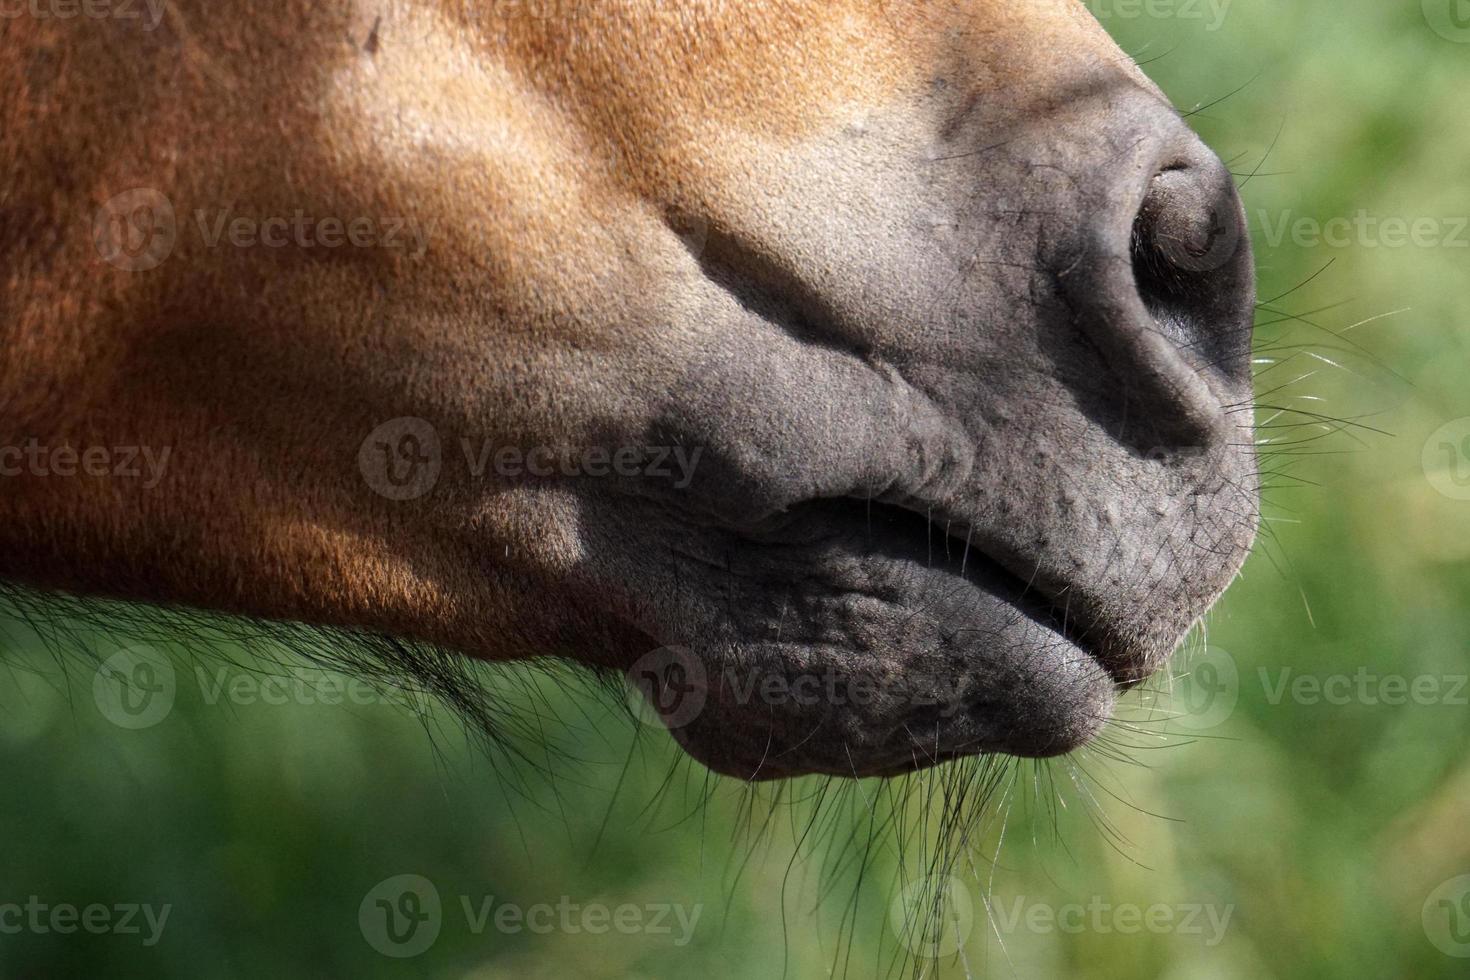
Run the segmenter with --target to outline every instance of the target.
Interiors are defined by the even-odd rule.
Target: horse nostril
[[[1147,300],[1150,288],[1171,294],[1200,287],[1199,279],[1231,264],[1238,255],[1245,235],[1234,185],[1200,176],[1195,168],[1170,168],[1155,176],[1134,223],[1132,245],[1135,273]]]
[[[1079,199],[1075,233],[1054,236],[1059,247],[1046,256],[1072,321],[1066,327],[1079,331],[1096,348],[1113,389],[1098,396],[1111,400],[1134,448],[1216,445],[1232,437],[1236,421],[1229,411],[1249,398],[1251,334],[1255,307],[1255,288],[1250,239],[1240,198],[1229,170],[1168,107],[1150,103],[1120,118],[1111,105],[1102,126],[1118,126],[1110,146],[1127,137],[1132,151],[1121,158],[1115,153],[1094,167]]]
[[[1160,326],[1184,348],[1202,352],[1206,361],[1215,365],[1239,359],[1241,326],[1248,335],[1253,284],[1249,241],[1240,199],[1228,170],[1213,156],[1165,168],[1153,178],[1133,224],[1131,248],[1134,279],[1141,299]]]

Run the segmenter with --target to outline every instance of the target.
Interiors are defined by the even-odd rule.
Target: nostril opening
[[[1123,387],[1128,404],[1145,403],[1153,408],[1150,438],[1167,439],[1169,445],[1212,445],[1223,440],[1230,420],[1223,407],[1236,405],[1250,392],[1250,336],[1255,306],[1254,274],[1244,214],[1231,173],[1199,140],[1189,137],[1173,148],[1162,172],[1154,168],[1145,186],[1138,168],[1124,174],[1122,189],[1111,179],[1100,192],[1099,220],[1085,225],[1082,251],[1058,254],[1058,283],[1078,329],[1086,333]]]
[[[1131,256],[1133,273],[1139,296],[1159,327],[1183,347],[1201,352],[1210,363],[1237,359],[1242,322],[1248,326],[1252,294],[1249,243],[1240,202],[1232,179],[1223,164],[1193,164],[1166,168],[1153,178],[1132,227]]]
[[[1244,233],[1232,184],[1212,180],[1191,167],[1168,168],[1155,176],[1133,225],[1132,254],[1135,277],[1145,300],[1188,296],[1208,286],[1213,274],[1232,266],[1241,249]]]

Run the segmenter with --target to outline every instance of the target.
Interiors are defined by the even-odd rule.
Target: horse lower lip
[[[1006,568],[1004,564],[982,552],[979,557],[1007,584],[1011,586],[1011,591],[1001,596],[1020,612],[1047,626],[1073,646],[1084,652],[1102,667],[1118,685],[1127,686],[1134,682],[1112,657],[1108,657],[1094,640],[1098,630],[1098,624],[1079,624],[1063,594],[1053,595],[1046,593],[1033,583],[1024,581]],[[983,584],[992,591],[997,591],[993,580]],[[972,562],[977,554],[972,545],[970,555]]]
[[[948,566],[948,570],[997,596],[1021,613],[1043,625],[1094,660],[1121,687],[1131,686],[1140,680],[1117,658],[1106,655],[1096,639],[1103,624],[1079,622],[1063,592],[1049,593],[1036,584],[1020,577],[1002,562],[976,546],[968,525],[942,525],[915,511],[894,505],[873,501],[854,501],[863,508],[862,518],[870,525],[882,521],[911,540],[926,541],[929,565]]]
[[[896,775],[955,758],[996,754],[1039,759],[1065,754],[1093,741],[1111,716],[1117,691],[1113,676],[1064,626],[1053,603],[973,545],[939,532],[945,527],[911,511],[860,499],[810,500],[783,513],[779,521],[749,529],[721,564],[718,617],[728,617],[734,647],[727,662],[746,673],[724,682],[724,670],[710,676],[704,710],[674,733],[689,753],[715,770],[746,779],[817,773],[839,776]],[[766,676],[836,678],[835,693],[807,699],[760,696]]]

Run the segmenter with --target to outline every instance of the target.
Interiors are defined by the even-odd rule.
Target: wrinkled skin
[[[891,774],[982,751],[1046,757],[1084,745],[1108,719],[1116,692],[1153,673],[1239,570],[1257,526],[1248,357],[1254,280],[1231,177],[1079,3],[1067,1],[603,0],[534,17],[537,4],[358,3],[349,15],[311,3],[174,3],[155,32],[116,22],[1,22],[0,311],[0,444],[149,445],[173,450],[162,482],[8,476],[0,503],[0,576],[37,586],[394,633],[495,660],[552,656],[633,673],[693,757],[737,777]],[[425,234],[426,249],[209,247],[192,215],[227,208],[232,215],[408,216]],[[476,446],[681,447],[699,458],[688,478],[473,475],[460,440]],[[136,186],[165,195],[178,217],[177,244],[158,268],[131,272],[99,259],[92,232],[98,207]],[[385,421],[423,418],[443,441],[439,479],[416,499],[390,500],[365,479],[364,453],[408,465],[422,444],[369,438]],[[762,685],[776,679],[820,694],[797,698]]]

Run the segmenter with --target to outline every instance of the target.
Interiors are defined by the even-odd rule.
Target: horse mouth
[[[1160,668],[1237,572],[1253,541],[1254,523],[1244,518],[1238,480],[1201,480],[1188,469],[1179,479],[1199,488],[1141,499],[1129,508],[1105,488],[1094,498],[1076,498],[1084,518],[1043,518],[1044,508],[1021,530],[998,526],[983,500],[974,512],[989,511],[983,521],[961,522],[959,506],[845,497],[809,500],[756,530],[747,529],[718,562],[718,579],[705,579],[706,608],[719,604],[696,655],[708,677],[703,715],[674,731],[683,748],[710,768],[749,781],[813,774],[855,777],[899,775],[964,757],[998,755],[1038,759],[1065,755],[1092,742],[1112,719],[1117,698]],[[789,691],[814,676],[831,682],[811,685],[828,696],[806,702],[760,696],[768,680]]]
[[[928,564],[997,595],[1025,617],[1055,634],[1102,667],[1121,689],[1136,685],[1142,678],[1132,664],[1147,657],[1144,653],[1120,650],[1119,632],[1103,617],[1084,610],[1071,601],[1072,584],[1053,585],[1045,581],[1025,558],[1008,562],[982,547],[983,533],[973,525],[933,519],[908,508],[882,502],[844,501],[838,506],[850,510],[861,507],[861,519],[869,529],[876,523],[914,541],[923,541]],[[847,520],[858,520],[857,514],[848,513]]]
[[[980,531],[967,524],[936,520],[909,508],[883,502],[847,499],[821,502],[816,507],[861,533],[871,559],[879,563],[921,563],[934,580],[928,587],[981,595],[1009,610],[1009,621],[1024,621],[1018,659],[1023,674],[1034,676],[1084,665],[1077,678],[1083,694],[1074,691],[1054,703],[1050,718],[1019,713],[1004,734],[965,729],[974,721],[983,728],[994,719],[995,700],[972,691],[969,702],[934,700],[924,703],[903,720],[889,749],[874,752],[844,775],[891,777],[982,754],[1042,759],[1068,754],[1090,742],[1109,719],[1115,696],[1142,680],[1130,666],[1145,655],[1119,652],[1113,625],[1101,617],[1082,615],[1069,600],[1071,586],[1047,587],[1023,562],[1007,562],[979,546]],[[958,634],[974,631],[983,636],[988,630],[962,621],[936,624],[936,643],[950,642]],[[975,665],[950,662],[958,674]],[[892,546],[900,539],[909,542],[906,550]]]

